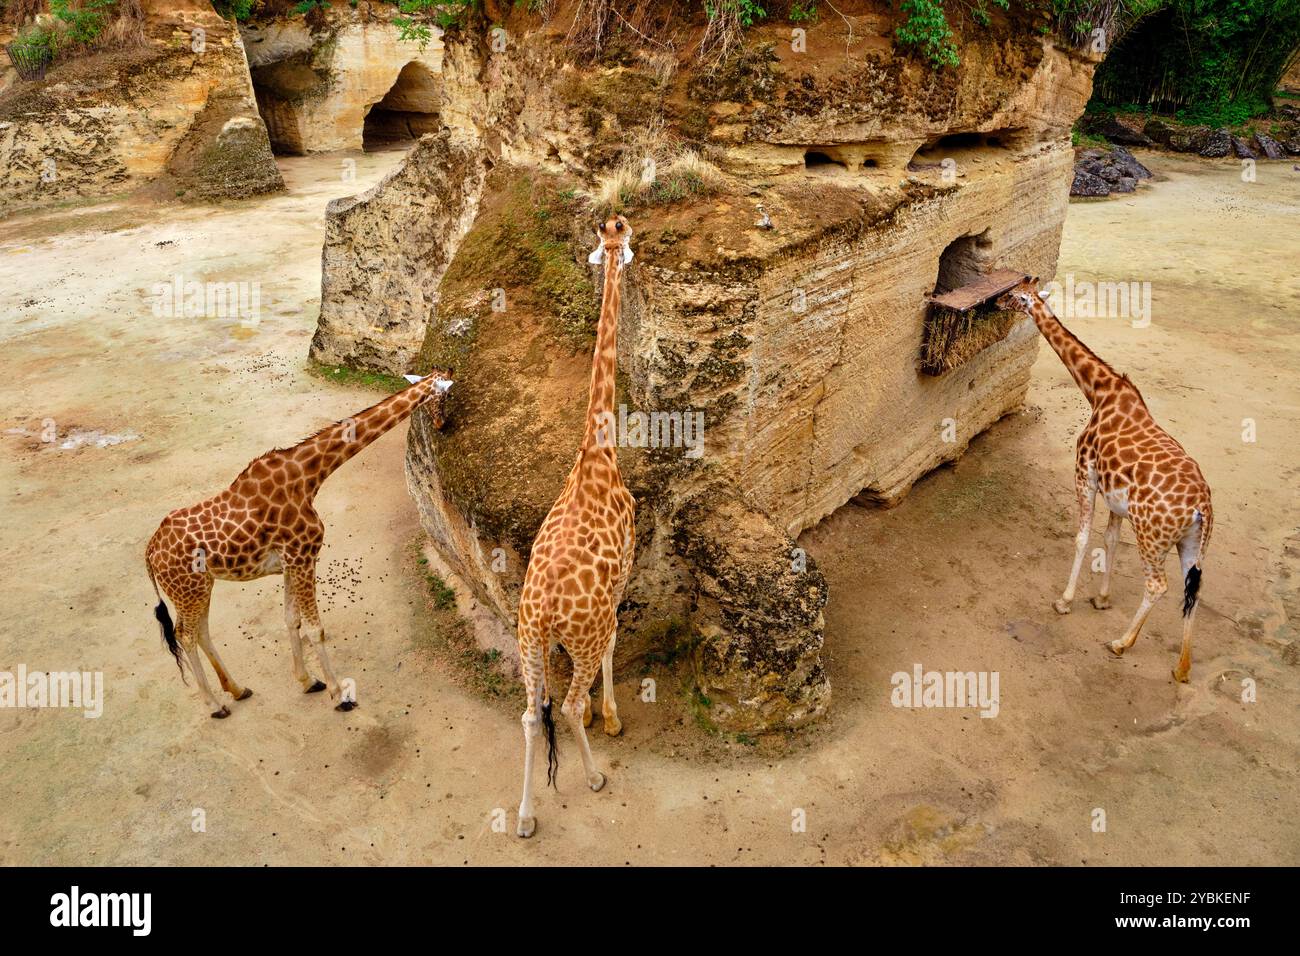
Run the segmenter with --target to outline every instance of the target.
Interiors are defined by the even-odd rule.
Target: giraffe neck
[[[620,277],[622,270],[622,250],[606,251],[602,303],[593,358],[590,392],[582,450],[585,451],[600,444],[597,440],[598,430],[603,423],[607,432],[613,414],[616,393],[617,349],[617,334],[621,311]]]
[[[1095,405],[1099,391],[1104,385],[1120,377],[1060,322],[1045,302],[1036,296],[1035,301],[1030,307],[1029,312],[1039,331],[1058,355],[1089,403]]]
[[[436,376],[431,375],[355,415],[327,427],[285,452],[291,459],[303,466],[309,495],[313,495],[334,471],[386,432],[411,415],[415,408],[434,396]]]

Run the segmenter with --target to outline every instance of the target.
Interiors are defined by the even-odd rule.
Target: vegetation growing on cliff
[[[135,46],[142,42],[144,18],[140,0],[48,0],[48,4],[35,0],[18,0],[8,4],[1,3],[7,18],[17,28],[18,36],[15,42],[17,51],[49,60],[106,46],[117,48]],[[47,4],[51,18],[37,19]]]

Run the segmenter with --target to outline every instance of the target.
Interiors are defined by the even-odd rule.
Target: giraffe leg
[[[575,660],[573,666],[573,677],[562,710],[569,723],[580,746],[580,751],[588,784],[592,791],[600,791],[606,783],[606,776],[596,769],[583,724],[583,715],[584,699],[589,700],[589,689],[600,667],[600,660]]]
[[[589,688],[585,696],[584,694],[582,721],[584,728],[589,728],[593,720],[593,710],[591,690]]]
[[[178,630],[178,639],[186,654],[200,694],[212,718],[223,719],[229,716],[230,712],[229,708],[219,700],[210,687],[198,652],[201,629],[202,612],[200,608],[187,608],[183,613],[178,606],[177,612],[180,619]]]
[[[525,743],[525,752],[522,795],[518,813],[517,836],[525,838],[529,837],[535,832],[536,826],[532,781],[536,739],[541,719],[539,708],[544,661],[539,653],[530,653],[526,660],[521,660],[521,669],[527,697],[527,707],[521,718]]]
[[[1098,609],[1107,609],[1112,606],[1109,598],[1112,572],[1123,522],[1123,517],[1111,511],[1105,534],[1105,553],[1103,575],[1099,594],[1092,599],[1093,606]]]
[[[316,659],[324,678],[326,688],[338,711],[349,711],[357,705],[354,699],[344,699],[341,686],[332,669],[324,645],[324,633],[317,606],[315,591],[314,562],[295,566],[291,570],[293,601],[302,618],[301,632]]]
[[[221,687],[237,701],[245,700],[252,696],[252,692],[250,688],[240,686],[231,676],[223,664],[210,636],[209,629],[208,612],[206,608],[199,622],[198,643],[205,653],[215,672]]]
[[[1199,601],[1194,599],[1190,609],[1184,607],[1183,633],[1180,657],[1173,673],[1174,679],[1182,684],[1189,681],[1191,662],[1191,639],[1193,622]],[[1188,571],[1201,560],[1200,549],[1200,522],[1198,519],[1179,542],[1180,567],[1184,583],[1187,579]]]
[[[1167,589],[1167,581],[1163,566],[1163,555],[1157,556],[1150,552],[1144,550],[1142,554],[1146,583],[1143,599],[1135,616],[1124,637],[1104,644],[1117,657],[1133,646],[1151,609],[1163,596]]]
[[[613,657],[617,632],[611,634],[609,643],[602,660],[602,674],[603,678],[602,695],[602,712],[605,734],[612,736],[616,736],[621,733],[622,725],[617,713],[617,707],[614,696],[613,675]]]
[[[302,619],[293,596],[293,585],[289,571],[284,571],[284,594],[286,626],[289,638],[292,656],[293,675],[303,688],[305,693],[315,693],[325,690],[326,686],[323,682],[312,677],[305,666],[300,628]]]
[[[1097,488],[1095,484],[1085,479],[1080,479],[1075,482],[1079,508],[1079,529],[1076,535],[1076,552],[1069,580],[1061,598],[1054,603],[1054,609],[1060,614],[1069,614],[1090,536],[1092,519]]]

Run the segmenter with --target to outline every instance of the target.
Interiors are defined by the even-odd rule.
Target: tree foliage
[[[1093,106],[1131,106],[1165,112],[1178,111],[1183,120],[1233,126],[1265,111],[1287,64],[1300,48],[1300,0],[1167,0],[1161,8],[1133,25],[1099,68],[1095,81]]]

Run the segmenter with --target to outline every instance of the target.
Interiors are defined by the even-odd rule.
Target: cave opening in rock
[[[909,165],[915,168],[923,168],[939,163],[948,158],[961,161],[981,157],[993,157],[1002,154],[1018,152],[1032,140],[1024,129],[1000,129],[986,132],[959,132],[946,134],[926,142],[916,150]]]
[[[804,159],[806,169],[814,171],[832,170],[836,167],[847,168],[844,162],[836,159],[824,151],[810,149],[805,152]]]
[[[938,272],[933,294],[942,295],[978,279],[992,268],[992,240],[989,235],[989,230],[985,228],[983,232],[961,236],[951,242],[940,255]]]
[[[382,99],[369,108],[365,118],[363,133],[363,150],[372,151],[405,145],[427,133],[437,131],[441,126],[439,111],[440,100],[438,79],[425,65],[412,61],[403,67],[392,86]]]

